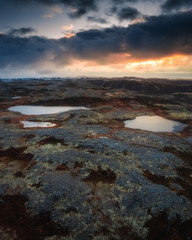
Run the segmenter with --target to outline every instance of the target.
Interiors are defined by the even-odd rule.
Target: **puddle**
[[[18,112],[19,112],[26,115],[39,115],[54,114],[63,112],[67,112],[73,110],[88,110],[90,109],[82,106],[66,106],[62,107],[58,106],[37,106],[23,105],[19,105],[21,106],[16,106],[8,108],[9,111]]]
[[[136,117],[134,120],[130,120],[124,121],[125,125],[125,127],[134,129],[138,129],[143,130],[155,132],[179,132],[183,130],[183,129],[188,126],[179,122],[166,119],[159,116],[138,116],[140,117]]]
[[[20,96],[15,96],[11,98],[14,100],[23,98]]]
[[[38,127],[43,128],[47,128],[56,126],[57,125],[49,122],[39,122],[25,121],[20,121],[23,125],[24,128],[34,128]]]

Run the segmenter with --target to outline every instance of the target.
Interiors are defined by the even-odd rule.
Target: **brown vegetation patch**
[[[179,151],[176,149],[172,147],[166,146],[163,148],[164,153],[165,152],[171,153],[175,155],[179,158],[181,159],[186,163],[192,166],[191,158],[192,156],[192,152],[185,152]]]
[[[80,168],[79,169],[83,167],[83,163],[81,162],[79,162],[75,161],[74,165],[74,169]]]
[[[37,161],[34,161],[30,162],[31,163],[27,166],[27,170],[31,168],[32,167],[37,164]]]
[[[35,137],[35,134],[27,134],[23,136],[25,139],[30,139]]]
[[[34,155],[29,153],[24,153],[24,152],[26,149],[26,147],[21,147],[23,148],[10,148],[4,151],[2,150],[0,150],[0,161],[2,161],[7,164],[11,162],[12,161],[16,161],[21,164],[21,165],[25,167],[33,158]]]
[[[170,179],[168,179],[163,176],[150,173],[148,170],[145,170],[144,172],[144,176],[148,178],[152,183],[167,186],[165,187],[169,187],[169,183]]]
[[[26,211],[25,204],[28,200],[24,197],[20,196],[9,196],[1,197],[0,208],[0,227],[13,231],[17,236],[16,240],[41,240],[48,236],[59,235],[65,236],[69,234],[69,229],[63,229],[58,225],[51,220],[49,213],[43,213],[38,216],[30,216]]]
[[[31,186],[34,187],[38,189],[39,188],[43,185],[39,182],[40,183],[34,184]]]
[[[20,171],[17,172],[13,175],[18,178],[21,177],[23,177],[23,173]]]
[[[181,167],[176,169],[177,173],[180,177],[177,178],[176,181],[183,189],[184,190],[178,191],[178,194],[182,194],[183,195],[189,199],[192,200],[192,191],[191,193],[192,185],[192,164],[191,159],[192,153],[190,152],[184,152],[178,151],[174,148],[170,147],[164,147],[163,151],[171,153],[175,155],[184,161],[190,167]]]
[[[55,145],[59,143],[64,145],[64,140],[62,139],[56,139],[55,137],[49,136],[51,137],[48,137],[39,142],[40,145],[50,144]]]
[[[180,192],[178,193],[183,195],[192,201],[192,190],[191,192],[192,186],[192,169],[190,168],[177,168],[177,173],[183,178],[177,178],[176,180],[178,184],[180,184],[183,189],[184,190],[178,191]]]
[[[83,180],[86,182],[91,182],[96,184],[98,182],[108,183],[112,184],[110,183],[115,183],[115,182],[117,178],[116,174],[112,171],[110,169],[104,170],[100,167],[102,166],[98,166],[98,170],[91,170],[89,174],[90,175]]]
[[[87,106],[89,105],[94,106],[98,106],[105,103],[104,99],[96,97],[71,97],[67,98],[61,99],[46,101],[39,101],[34,104],[43,104],[45,106],[56,106],[54,105],[61,106],[69,106],[67,105],[74,106],[80,106],[84,105]]]
[[[65,164],[63,164],[56,167],[57,172],[58,171],[69,171],[70,170],[68,166]]]
[[[181,132],[183,137],[185,138],[190,137],[192,136],[192,121],[188,120],[190,121],[187,120],[182,122],[188,125],[188,127],[185,127],[182,132]]]
[[[191,240],[192,238],[192,220],[190,220],[183,222],[177,216],[177,219],[171,222],[168,219],[167,213],[166,212],[162,212],[157,215],[158,216],[153,216],[145,225],[149,230],[147,238],[147,240]]]
[[[138,236],[136,235],[138,234],[134,234],[132,229],[131,227],[123,226],[119,228],[118,227],[117,232],[120,237],[120,239],[124,239],[137,240],[141,240],[143,239]]]

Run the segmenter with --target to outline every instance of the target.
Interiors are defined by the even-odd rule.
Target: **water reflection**
[[[70,111],[73,110],[88,110],[90,109],[82,106],[66,106],[62,107],[58,106],[37,106],[23,105],[19,105],[21,106],[16,106],[8,108],[8,110],[15,112],[19,112],[26,115],[38,115],[53,114]]]
[[[34,128],[38,127],[43,128],[47,128],[56,126],[57,125],[49,122],[39,122],[25,121],[20,121],[23,125],[24,128]]]
[[[159,116],[138,116],[140,117],[136,117],[134,120],[130,120],[124,121],[125,125],[125,127],[134,129],[138,129],[155,132],[179,132],[183,130],[183,129],[188,126],[179,122],[166,119]]]
[[[19,96],[15,96],[11,98],[14,100],[21,99],[23,97]]]

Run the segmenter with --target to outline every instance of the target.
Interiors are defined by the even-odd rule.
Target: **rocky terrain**
[[[192,239],[192,81],[172,81],[160,79],[150,79],[146,80],[133,78],[111,79],[90,79],[86,78],[75,80],[41,80],[0,82],[0,240],[120,240],[188,240]],[[131,119],[143,115],[157,115],[169,119],[179,121],[188,125],[182,132],[174,133],[159,133],[125,128],[123,121]],[[26,115],[16,112],[11,112],[7,108],[18,105],[57,106],[84,106],[91,110],[78,110],[48,115]],[[24,128],[21,121],[46,122],[54,123],[54,127],[38,128]]]

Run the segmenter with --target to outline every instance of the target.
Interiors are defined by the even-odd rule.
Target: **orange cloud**
[[[73,25],[71,23],[70,25],[66,25],[62,26],[62,30],[68,31],[73,29]]]
[[[133,24],[146,22],[146,19],[143,17],[138,17],[140,18],[135,18],[137,19],[132,20],[130,24]]]
[[[144,61],[136,61],[127,63],[126,68],[131,71],[143,72],[154,71],[167,71],[176,69],[179,70],[186,68],[191,65],[192,56],[178,55],[174,55],[172,56],[171,56],[159,59],[152,59]]]
[[[47,68],[52,70],[60,75],[71,76],[93,76],[100,77],[98,76],[111,77],[133,76],[142,77],[154,77],[177,78],[191,78],[192,70],[192,56],[176,55],[164,58],[158,59],[153,59],[142,61],[138,61],[130,59],[129,55],[122,54],[122,56],[115,54],[109,59],[112,61],[107,64],[98,63],[92,60],[72,59],[69,63],[65,65],[61,65],[54,61],[49,61],[46,63],[42,63],[42,68],[46,67]],[[38,63],[39,68],[40,63]],[[51,60],[52,59],[50,55]]]
[[[74,35],[75,37],[75,33],[68,33],[64,34],[64,37],[69,38],[73,37]]]
[[[69,66],[65,68],[70,71],[75,70],[79,75],[83,74],[84,75],[107,76],[120,76],[131,75],[143,77],[150,77],[155,76],[159,77],[159,76],[163,77],[178,76],[192,73],[192,56],[179,55],[175,55],[159,59],[153,59],[142,61],[137,61],[132,60],[128,54],[113,54],[107,59],[108,61],[104,64],[100,62],[96,62],[92,60],[82,60],[74,59]]]

